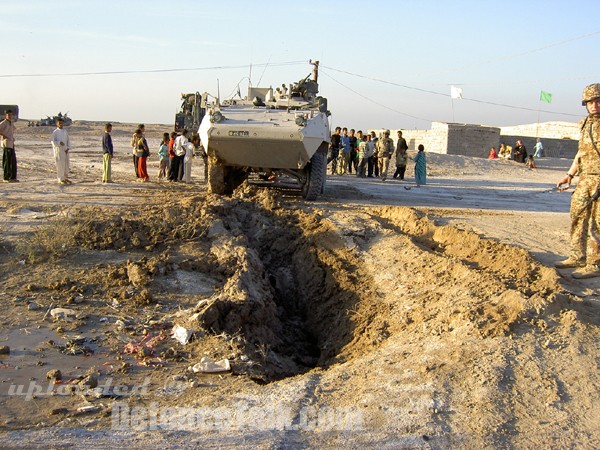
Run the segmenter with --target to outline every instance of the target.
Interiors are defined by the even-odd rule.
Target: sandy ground
[[[20,183],[0,185],[0,298],[4,306],[0,338],[11,354],[0,355],[0,441],[3,447],[108,447],[305,448],[310,447],[449,448],[600,448],[598,295],[600,280],[572,280],[570,270],[556,271],[551,265],[568,253],[569,194],[551,190],[570,165],[570,160],[540,159],[534,172],[514,162],[428,154],[428,185],[417,189],[408,170],[408,181],[361,179],[351,176],[329,176],[323,197],[309,204],[292,191],[243,185],[230,199],[207,195],[200,160],[195,161],[191,185],[157,182],[156,149],[165,126],[146,126],[151,150],[150,183],[135,183],[128,147],[132,124],[114,124],[113,184],[101,184],[100,123],[77,122],[68,129],[73,140],[71,185],[58,185],[49,144],[51,128],[28,128],[20,121],[17,138]],[[204,358],[228,361],[232,370],[212,375],[188,370]],[[184,346],[170,336],[175,325],[194,333]],[[61,370],[61,380],[47,380],[49,370]],[[52,316],[49,312],[58,307],[74,311]]]

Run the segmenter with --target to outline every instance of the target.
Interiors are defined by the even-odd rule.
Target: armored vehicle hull
[[[212,107],[204,117],[199,129],[200,138],[209,159],[209,189],[218,194],[229,194],[251,174],[256,173],[265,179],[292,178],[306,199],[313,200],[323,191],[326,177],[326,157],[330,133],[325,99],[316,96],[316,82],[305,79],[292,86],[289,94],[273,93],[272,88],[249,88],[249,96],[244,100],[231,100]],[[303,88],[307,83],[313,88],[310,92]]]

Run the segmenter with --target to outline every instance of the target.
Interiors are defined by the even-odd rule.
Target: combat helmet
[[[582,100],[582,106],[585,106],[588,101],[595,99],[600,98],[600,83],[594,83],[585,87],[583,91]]]
[[[390,130],[388,129],[384,129],[383,134],[386,135],[390,135]]]

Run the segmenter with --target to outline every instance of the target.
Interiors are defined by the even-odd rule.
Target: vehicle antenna
[[[219,80],[217,77],[217,105],[221,106],[220,105],[220,87]]]
[[[257,86],[260,86],[261,81],[264,74],[270,62],[272,55],[270,55],[268,60],[265,66],[257,84]]]

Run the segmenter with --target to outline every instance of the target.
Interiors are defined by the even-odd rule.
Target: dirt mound
[[[102,266],[87,275],[115,298],[133,300],[132,306],[165,302],[165,291],[177,296],[181,305],[196,305],[167,319],[190,329],[198,335],[225,336],[219,356],[233,349],[236,355],[248,358],[248,364],[235,365],[235,370],[261,381],[270,381],[354,358],[381,344],[396,332],[449,334],[458,329],[482,337],[504,335],[521,321],[535,316],[562,296],[556,273],[535,262],[524,250],[484,239],[473,233],[438,225],[411,208],[382,208],[369,212],[351,224],[337,222],[312,211],[280,207],[281,199],[272,191],[244,185],[230,198],[196,195],[180,200],[166,199],[161,207],[119,211],[82,208],[70,217],[76,247],[99,251],[140,252],[156,255]],[[212,287],[192,294],[188,286],[172,284],[174,278],[212,283]],[[60,218],[60,227],[65,227],[65,218]],[[206,349],[200,344],[198,356]],[[231,337],[238,336],[232,347]]]
[[[377,214],[388,222],[386,226],[394,228],[422,250],[414,259],[422,261],[422,265],[412,268],[419,273],[415,278],[418,282],[431,287],[426,307],[428,316],[432,314],[431,296],[436,300],[440,312],[446,310],[443,316],[447,316],[449,322],[438,326],[445,327],[462,322],[475,325],[482,336],[493,336],[505,333],[520,320],[538,314],[554,302],[565,300],[567,296],[560,285],[556,271],[545,267],[534,260],[525,250],[479,237],[475,233],[448,226],[437,226],[425,216],[410,208],[382,208]],[[407,262],[415,267],[415,260]]]
[[[165,276],[185,269],[219,281],[210,295],[188,296],[186,304],[196,300],[196,306],[179,315],[176,321],[197,333],[240,337],[234,351],[247,356],[253,364],[237,365],[236,370],[263,381],[270,381],[353,358],[382,343],[393,334],[405,331],[447,333],[460,329],[484,337],[507,334],[515,324],[537,314],[562,295],[556,272],[537,263],[523,250],[481,238],[475,234],[447,226],[439,226],[411,208],[382,208],[368,214],[351,226],[326,219],[319,214],[281,207],[279,198],[274,192],[244,185],[230,198],[196,196],[179,201],[166,201],[163,207],[149,208],[146,212],[123,211],[119,214],[83,210],[74,221],[77,230],[76,241],[84,248],[125,251],[138,249],[148,252],[167,250],[184,242],[195,242],[196,253],[193,259],[175,261],[166,254],[159,257],[126,262],[108,268],[111,279],[120,279],[121,291],[114,294],[122,298],[138,298],[138,303],[148,303],[160,298]],[[390,251],[390,244],[399,251]]]

